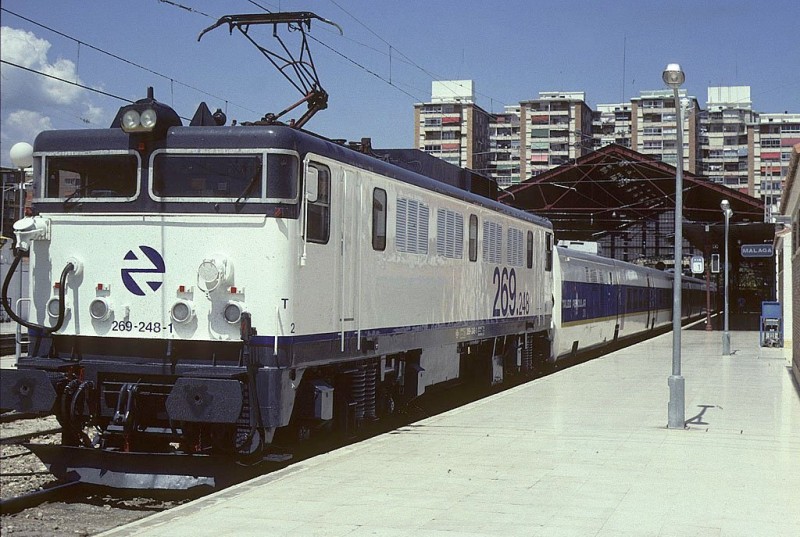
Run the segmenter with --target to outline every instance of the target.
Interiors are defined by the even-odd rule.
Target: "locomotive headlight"
[[[241,320],[243,309],[242,305],[238,302],[230,301],[226,305],[223,311],[223,316],[226,322],[233,324],[237,323]]]
[[[232,265],[225,257],[219,256],[214,256],[211,258],[205,259],[198,268],[198,281],[201,287],[209,292],[215,290],[222,283],[226,282],[232,276]]]
[[[147,132],[152,131],[155,127],[157,122],[158,116],[157,112],[151,108],[147,108],[141,111],[134,109],[129,109],[124,112],[121,119],[121,128],[126,132]]]
[[[113,311],[110,303],[106,297],[99,297],[92,301],[89,306],[89,313],[92,318],[99,321],[105,321],[109,319]]]
[[[151,86],[147,93],[147,98],[138,100],[134,103],[121,107],[118,111],[112,123],[111,128],[120,128],[125,132],[131,134],[142,134],[153,139],[165,138],[170,127],[182,125],[181,119],[172,108],[155,100]]]
[[[149,108],[141,112],[140,119],[140,123],[142,128],[147,130],[151,130],[155,127],[157,120],[157,114],[155,110]]]
[[[52,318],[57,319],[59,315],[59,311],[60,301],[58,297],[53,297],[48,300],[46,306],[47,314]],[[65,313],[69,310],[69,306],[66,304],[64,309]]]
[[[121,125],[123,130],[127,132],[132,132],[138,130],[140,127],[140,115],[138,111],[131,109],[125,112],[122,117]]]
[[[195,314],[194,306],[191,302],[183,300],[178,300],[172,307],[170,311],[170,315],[173,321],[177,323],[188,323],[194,318]]]

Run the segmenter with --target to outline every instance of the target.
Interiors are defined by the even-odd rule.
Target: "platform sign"
[[[691,256],[691,270],[693,274],[701,274],[705,271],[704,262],[704,258],[701,256]]]
[[[745,244],[741,246],[741,256],[747,258],[766,258],[774,256],[773,244]]]
[[[720,254],[712,254],[711,259],[711,272],[715,274],[719,273],[720,271]]]

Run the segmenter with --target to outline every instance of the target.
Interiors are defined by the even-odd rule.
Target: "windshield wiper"
[[[101,181],[90,181],[84,185],[79,187],[71,194],[62,201],[65,206],[75,198],[85,197],[83,195],[88,192],[88,189],[97,185]]]
[[[241,204],[243,199],[249,196],[249,193],[261,178],[262,177],[261,170],[260,166],[257,172],[253,176],[243,191],[234,203],[237,207]]]

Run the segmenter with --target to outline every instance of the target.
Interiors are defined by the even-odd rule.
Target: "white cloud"
[[[110,126],[109,112],[103,108],[86,102],[82,118],[88,121],[90,127],[99,128]]]
[[[36,68],[46,63],[48,50],[51,48],[51,44],[45,40],[37,38],[33,33],[4,26],[0,30],[0,56],[4,60],[13,62],[29,68]]]
[[[3,106],[6,110],[18,108],[38,109],[44,106],[55,105],[61,106],[75,103],[83,90],[74,85],[66,84],[57,80],[23,70],[12,65],[3,64],[0,68],[3,85]],[[75,64],[71,60],[60,58],[50,62],[48,55],[52,45],[47,41],[39,38],[31,32],[4,26],[0,29],[0,56],[5,61],[73,82],[80,83]]]
[[[41,114],[41,113],[29,110],[15,110],[3,118],[2,131],[0,138],[0,146],[2,146],[2,152],[0,155],[0,161],[4,167],[12,167],[9,154],[11,147],[18,142],[27,142],[32,144],[36,136],[42,131],[52,129],[52,123],[50,118]]]
[[[20,132],[25,132],[28,134],[20,136],[21,139],[34,139],[37,134],[42,131],[52,129],[52,123],[50,118],[34,111],[26,110],[18,110],[10,113],[6,125]]]
[[[46,76],[21,69],[16,65],[83,85],[74,62],[62,57],[55,57],[51,43],[29,31],[3,26],[0,30],[0,58],[15,65],[0,64],[0,78],[2,82],[2,98],[0,102],[0,165],[9,166],[8,151],[13,144],[20,141],[32,143],[39,132],[56,128],[73,128],[105,126],[107,113],[93,103],[90,93],[74,85],[65,83]]]

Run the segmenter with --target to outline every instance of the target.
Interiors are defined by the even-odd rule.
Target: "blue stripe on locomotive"
[[[581,282],[565,281],[562,285],[561,324],[579,323],[613,318],[619,315],[628,315],[671,308],[671,288],[651,288],[636,286]]]

